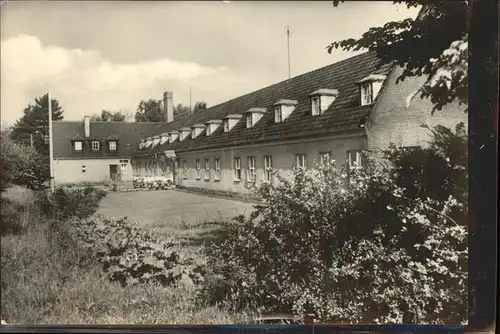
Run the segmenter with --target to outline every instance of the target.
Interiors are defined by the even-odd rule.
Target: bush
[[[53,194],[48,194],[45,192],[38,192],[35,201],[36,205],[40,208],[42,214],[48,217],[65,220],[74,216],[81,218],[86,218],[93,214],[98,210],[101,199],[108,193],[103,190],[97,189],[91,186],[89,186],[83,189],[74,189],[56,188]]]
[[[172,179],[165,177],[134,177],[133,182],[133,187],[136,188],[143,188],[151,190],[164,190],[171,189],[173,188],[173,184]]]
[[[361,171],[339,172],[330,164],[318,166],[317,170],[295,170],[289,180],[278,177],[278,184],[264,184],[257,189],[257,194],[263,202],[249,219],[239,218],[238,224],[228,228],[226,240],[208,247],[209,258],[204,296],[237,309],[242,307],[263,308],[269,311],[293,312],[301,316],[310,316],[315,320],[340,322],[439,323],[466,319],[467,273],[467,224],[466,187],[460,186],[453,187],[453,182],[447,183],[445,189],[426,189],[425,194],[436,198],[406,196],[410,190],[415,194],[421,184],[407,181],[419,179],[419,151],[405,152],[393,147],[386,155],[395,169],[378,168],[369,156],[365,155],[366,166]],[[444,168],[455,171],[450,177],[466,181],[467,169],[451,158],[451,152],[466,151],[467,142],[459,138],[461,134],[437,128],[429,151],[434,155],[427,168]],[[427,185],[440,188],[443,180],[433,179]],[[457,144],[456,150],[451,150],[444,142]],[[442,171],[431,174],[441,178]],[[439,141],[441,135],[448,140]]]
[[[10,233],[14,234],[18,234],[22,232],[25,227],[24,224],[26,217],[30,215],[30,213],[37,214],[33,207],[29,204],[22,204],[17,201],[2,197],[0,199],[0,235],[8,234]]]
[[[203,281],[204,267],[204,261],[187,257],[183,252],[176,249],[174,243],[153,236],[136,226],[136,224],[125,219],[110,219],[99,215],[86,219],[73,221],[78,238],[83,241],[87,248],[95,251],[98,258],[103,264],[111,279],[119,282],[123,285],[132,285],[140,283],[152,282],[168,285],[179,282],[189,285]]]
[[[13,184],[22,186],[34,190],[44,189],[46,181],[49,179],[49,162],[47,158],[37,153],[34,148],[15,143],[10,138],[7,132],[2,131],[1,135],[0,174],[1,178],[0,185],[0,191],[2,192]]]
[[[22,234],[1,236],[1,313],[0,318],[10,324],[114,324],[118,323],[149,324],[246,323],[250,317],[244,313],[236,314],[217,307],[210,307],[205,304],[199,305],[195,304],[196,290],[189,287],[175,286],[166,288],[156,284],[144,284],[133,286],[121,287],[119,283],[110,281],[97,260],[94,252],[87,251],[75,242],[69,224],[49,221],[43,218],[30,220]]]

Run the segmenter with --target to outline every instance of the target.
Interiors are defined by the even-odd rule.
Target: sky
[[[85,115],[100,114],[102,109],[114,110],[134,114],[140,99],[161,99],[164,91],[173,91],[174,104],[187,104],[205,100],[209,107],[233,98],[287,79],[288,73],[286,26],[290,26],[290,60],[292,77],[352,56],[357,53],[339,51],[327,52],[326,48],[332,41],[359,37],[371,27],[380,26],[387,22],[417,16],[418,9],[407,9],[405,5],[394,5],[392,1],[346,2],[335,8],[330,1],[279,1],[273,2],[247,1],[150,1],[69,1],[1,2],[1,114],[2,126],[11,125],[22,116],[25,107],[50,89],[52,97],[58,100],[63,107],[65,120],[81,120]]]

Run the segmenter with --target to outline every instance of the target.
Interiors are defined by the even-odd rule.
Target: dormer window
[[[99,151],[100,147],[100,142],[98,141],[92,141],[92,150],[95,151]]]
[[[283,99],[278,101],[274,104],[274,117],[275,123],[280,123],[284,121],[295,109],[297,107],[298,101],[294,100]]]
[[[109,150],[112,151],[116,151],[117,149],[117,142],[115,141],[109,141]]]
[[[153,147],[157,145],[161,142],[161,137],[159,136],[155,136],[154,138],[153,136],[153,141],[152,145]]]
[[[253,126],[252,119],[252,115],[251,113],[247,113],[246,118],[246,126],[247,128],[251,128]]]
[[[224,119],[224,132],[228,132],[234,128],[234,127],[243,116],[242,114],[229,114],[231,115],[227,115]],[[256,123],[253,121],[252,119],[252,123]]]
[[[170,133],[169,142],[170,144],[174,142],[178,139],[179,135],[179,132],[177,131],[173,131]]]
[[[266,112],[268,110],[265,108],[259,108],[256,107],[249,109],[246,114],[246,127],[249,128],[253,127],[256,123],[257,124]]]
[[[139,150],[143,149],[144,148],[144,144],[145,144],[144,140],[141,140],[139,144]]]
[[[77,151],[82,151],[83,149],[83,142],[81,141],[74,141],[74,150]]]
[[[311,114],[314,116],[323,114],[331,105],[335,100],[338,97],[339,93],[337,89],[319,89],[310,94],[311,100]]]
[[[281,123],[282,121],[282,107],[280,106],[276,106],[274,109],[275,123]]]
[[[360,98],[362,106],[369,105],[373,104],[379,92],[386,77],[383,75],[371,74],[358,82],[360,89]]]
[[[205,123],[206,127],[206,135],[209,136],[215,132],[222,122],[222,120],[218,119],[213,119]]]
[[[188,137],[191,132],[191,129],[186,127],[179,129],[180,135],[180,136],[179,140],[182,141]]]
[[[361,86],[361,105],[368,105],[373,103],[373,94],[372,83],[370,82],[362,85]]]
[[[191,135],[192,139],[196,138],[197,137],[202,133],[205,128],[205,125],[203,124],[196,124],[191,127],[192,130]]]
[[[322,114],[321,113],[320,97],[319,96],[315,96],[311,98],[311,106],[312,114],[313,116],[318,115]]]
[[[160,145],[162,145],[166,143],[169,139],[169,134],[167,133],[162,133],[160,136]]]

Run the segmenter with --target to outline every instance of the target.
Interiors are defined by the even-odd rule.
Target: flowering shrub
[[[154,281],[166,285],[178,282],[191,285],[203,280],[204,260],[192,258],[174,248],[175,243],[157,238],[137,227],[135,223],[129,221],[124,218],[116,220],[98,215],[90,218],[72,221],[77,235],[77,239],[82,240],[89,249],[95,251],[98,258],[103,264],[105,270],[112,280],[118,281],[123,285],[131,285]]]
[[[133,182],[134,189],[135,188],[144,188],[152,190],[164,190],[173,188],[173,183],[171,178],[163,177],[134,177]]]
[[[396,169],[376,168],[375,162],[365,155],[366,164],[363,169],[348,172],[338,171],[330,164],[320,165],[314,170],[295,169],[289,180],[279,177],[276,184],[264,184],[256,189],[257,194],[265,204],[258,207],[249,220],[241,217],[228,230],[225,240],[208,248],[209,262],[204,293],[213,300],[236,308],[248,306],[273,311],[291,312],[321,321],[387,323],[436,323],[460,321],[466,318],[467,274],[467,222],[466,188],[449,184],[447,197],[442,196],[443,192],[430,189],[424,194],[439,197],[419,196],[407,197],[408,192],[417,193],[422,184],[407,181],[419,177],[417,151],[396,155],[394,146],[386,156],[395,158],[391,163]],[[437,157],[429,168],[448,166],[457,172],[453,177],[462,180],[467,173],[449,153],[466,151],[467,140],[456,134],[437,129],[433,144],[428,150]],[[441,187],[443,180],[428,180],[427,187]],[[399,160],[402,156],[413,164],[403,165]],[[442,143],[455,142],[455,151]],[[440,141],[438,134],[448,137],[454,140]]]

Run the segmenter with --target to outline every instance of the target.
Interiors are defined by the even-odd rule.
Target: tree
[[[36,152],[35,148],[14,142],[7,131],[2,131],[1,135],[0,174],[0,192],[4,191],[13,184],[24,186],[30,189],[35,190],[43,189],[45,183],[49,177],[49,165],[46,157]]]
[[[380,65],[390,63],[401,66],[405,68],[398,80],[403,80],[407,77],[425,75],[427,79],[423,86],[413,94],[412,98],[418,95],[422,98],[430,98],[434,105],[433,112],[457,99],[460,104],[468,104],[468,38],[467,29],[470,6],[466,1],[440,1],[432,2],[421,0],[395,0],[394,3],[406,3],[408,8],[423,6],[416,20],[409,18],[399,21],[388,22],[381,27],[372,27],[357,39],[351,38],[334,42],[327,47],[329,54],[334,49],[351,50],[355,51],[365,49],[376,52],[382,61]],[[337,0],[333,2],[335,7],[342,1]]]
[[[134,118],[136,122],[164,122],[164,116],[162,110],[162,104],[161,100],[150,99],[146,101],[145,100],[141,100],[137,108]]]
[[[207,109],[207,104],[204,100],[200,102],[196,102],[194,106],[195,107],[191,109],[189,106],[186,106],[182,104],[178,104],[178,105],[174,107],[174,119],[179,119],[187,117],[192,114],[196,114],[197,113],[202,112]]]
[[[189,106],[186,106],[182,104],[179,104],[174,107],[174,119],[179,119],[187,117],[189,117],[191,110]]]
[[[33,145],[37,152],[48,157],[49,153],[49,147],[48,136],[49,132],[48,127],[48,94],[35,98],[35,104],[30,103],[24,110],[24,114],[14,125],[9,137],[17,143],[28,146],[31,145],[31,134],[33,139]],[[51,99],[52,113],[52,121],[62,120],[64,111],[56,99]]]
[[[202,112],[207,109],[207,103],[204,101],[200,101],[202,102],[196,102],[194,107],[193,112],[194,113]]]
[[[92,121],[101,121],[120,122],[124,122],[128,115],[119,111],[112,111],[104,109],[104,111],[103,109],[100,116],[98,115],[92,115],[91,118]]]

